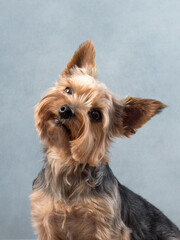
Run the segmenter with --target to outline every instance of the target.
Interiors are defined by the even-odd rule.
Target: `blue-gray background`
[[[79,44],[90,38],[94,43],[96,50],[96,62],[98,66],[100,80],[106,83],[108,87],[120,97],[130,94],[134,96],[159,99],[170,106],[159,115],[155,117],[141,129],[131,139],[116,139],[111,149],[111,165],[116,175],[120,181],[134,191],[142,195],[159,208],[175,223],[180,227],[180,139],[180,36],[180,0],[123,0],[117,1],[77,0],[67,1],[55,0],[51,1],[27,0],[0,0],[0,7],[0,135],[0,238],[34,238],[31,226],[30,212],[28,196],[31,192],[31,184],[33,179],[42,166],[42,157],[40,142],[34,126],[33,107],[40,99],[47,88],[51,87]]]

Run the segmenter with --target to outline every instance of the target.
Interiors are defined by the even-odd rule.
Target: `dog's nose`
[[[68,105],[62,105],[59,110],[59,114],[62,119],[67,119],[73,116],[74,112]]]

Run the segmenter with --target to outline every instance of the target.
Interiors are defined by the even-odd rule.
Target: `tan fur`
[[[95,181],[92,176],[88,166],[95,166],[108,161],[108,148],[114,136],[128,136],[132,134],[145,123],[164,106],[161,102],[155,100],[129,97],[119,100],[109,91],[105,85],[96,79],[97,75],[95,61],[95,51],[92,42],[88,41],[80,46],[73,56],[60,76],[60,79],[53,88],[49,89],[43,99],[37,104],[35,112],[35,124],[41,139],[47,148],[43,179],[40,179],[30,197],[33,225],[36,229],[40,240],[107,240],[111,239],[116,240],[129,240],[131,231],[124,224],[119,213],[120,203],[120,197],[118,192],[116,182],[112,193],[103,193],[101,197],[93,193],[93,190],[101,180],[101,176]],[[58,112],[59,108],[65,104],[70,106],[75,113],[75,117],[71,119],[60,119]],[[98,122],[94,122],[90,120],[89,113],[92,109],[98,109],[102,115],[102,120]],[[65,92],[66,87],[71,87],[74,93],[70,95]]]
[[[34,223],[34,227],[38,229],[39,239],[54,239],[52,240],[61,239],[68,239],[85,240],[95,239],[99,240],[102,239],[107,240],[111,239],[118,240],[120,239],[125,240],[129,240],[130,231],[123,223],[120,219],[116,224],[113,230],[113,218],[115,213],[118,209],[115,208],[114,203],[111,199],[104,199],[98,198],[86,199],[68,204],[55,198],[51,199],[40,191],[39,190],[34,192],[31,196],[31,211]]]
[[[51,181],[54,181],[54,191],[53,195],[45,193],[42,189],[34,190],[30,197],[31,203],[31,212],[33,220],[33,225],[37,230],[40,239],[54,240],[63,239],[89,240],[92,239],[103,240],[113,239],[118,240],[124,236],[123,240],[129,239],[130,230],[126,227],[119,217],[114,225],[114,215],[119,209],[119,194],[116,190],[112,191],[112,197],[110,198],[104,195],[104,198],[98,197],[86,197],[87,193],[82,197],[75,201],[73,200],[67,202],[58,195],[57,182],[58,176],[56,170],[60,174],[65,166],[68,168],[69,172],[67,170],[64,179],[67,185],[71,186],[71,179],[67,178],[72,175],[72,171],[76,171],[78,165],[71,159],[65,163],[61,162],[60,152],[56,152],[53,150],[48,152],[48,163],[50,164],[52,175],[47,175],[47,178],[52,179]],[[86,191],[88,186],[79,184],[78,188],[78,192],[74,194],[76,199],[77,199],[80,193]],[[73,192],[70,194],[69,199],[73,196]],[[110,227],[112,231],[108,231]]]

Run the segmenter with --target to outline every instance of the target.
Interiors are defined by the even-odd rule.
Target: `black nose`
[[[59,110],[59,114],[62,119],[67,119],[73,116],[74,113],[72,109],[67,105],[62,105]]]

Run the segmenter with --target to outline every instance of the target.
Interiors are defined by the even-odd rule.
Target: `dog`
[[[35,124],[41,139],[44,143],[45,161],[42,169],[33,183],[33,191],[30,197],[32,221],[38,235],[39,240],[176,240],[180,239],[180,231],[163,213],[141,197],[119,183],[108,164],[108,149],[114,137],[130,137],[153,116],[161,111],[166,105],[157,100],[128,96],[120,100],[102,83],[97,80],[97,71],[95,61],[95,51],[92,41],[88,40],[80,46],[67,64],[55,86],[51,88],[37,105],[35,111]]]

